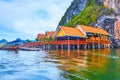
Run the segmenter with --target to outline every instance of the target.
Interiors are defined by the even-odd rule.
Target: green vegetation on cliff
[[[87,25],[94,25],[94,24],[97,20],[102,14],[108,14],[111,12],[107,10],[109,9],[107,9],[102,5],[99,6],[95,4],[95,0],[91,0],[90,2],[87,2],[85,9],[79,14],[78,15],[78,16],[72,18],[66,25],[67,26],[72,26],[70,27],[75,26],[78,24]]]

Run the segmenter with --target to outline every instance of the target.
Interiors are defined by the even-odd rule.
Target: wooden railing
[[[86,39],[86,42],[90,42],[99,43],[110,43],[110,40],[109,40],[105,38],[101,39],[97,37],[95,38]]]
[[[56,41],[42,42],[29,42],[31,43],[20,45],[23,47],[29,46],[28,47],[39,45],[44,45],[46,44],[53,45],[51,44],[56,45],[69,44],[82,44],[95,43],[108,44],[110,43],[110,41],[106,39],[105,40],[101,40],[98,38],[89,38],[91,39],[81,40],[66,40]]]

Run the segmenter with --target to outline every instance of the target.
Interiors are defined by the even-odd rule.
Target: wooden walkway
[[[88,39],[84,40],[66,40],[56,41],[42,42],[29,42],[31,43],[21,45],[20,47],[31,47],[32,48],[33,47],[45,49],[51,49],[52,46],[52,50],[54,48],[55,49],[59,49],[58,45],[59,46],[61,46],[63,50],[65,44],[67,47],[67,49],[72,49],[70,48],[71,46],[69,45],[76,45],[78,50],[79,48],[80,50],[80,45],[83,45],[85,49],[88,48],[93,48],[93,49],[97,47],[98,48],[109,48],[110,46],[110,41],[108,40],[95,40]]]

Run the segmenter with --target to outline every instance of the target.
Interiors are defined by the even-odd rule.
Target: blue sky
[[[64,14],[66,10],[69,6],[71,4],[72,0],[40,0],[0,0],[0,39],[2,39],[4,38],[8,40],[13,40],[17,38],[28,39],[35,39],[38,33],[45,33],[45,31],[54,31],[56,28],[61,18]]]

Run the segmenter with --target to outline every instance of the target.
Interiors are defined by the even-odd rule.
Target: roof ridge
[[[74,27],[64,26],[60,26],[60,27],[71,28],[76,28]]]
[[[80,26],[84,27],[82,26],[86,27],[98,29],[103,29],[101,28],[95,27],[83,25],[80,25]]]
[[[82,25],[78,25],[81,27],[85,30],[87,30],[89,32],[102,34],[108,35],[110,35],[107,31],[101,28],[91,27]],[[100,31],[101,32],[99,32],[99,31]],[[102,33],[102,32],[103,32],[104,33]],[[98,31],[98,32],[97,32],[97,31]]]

